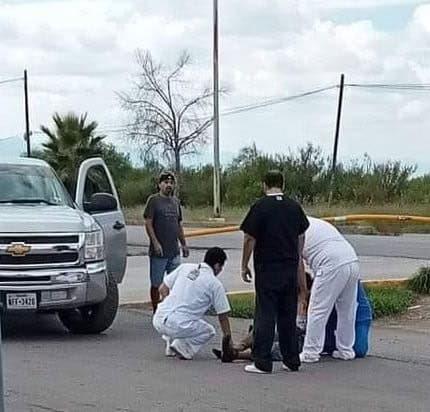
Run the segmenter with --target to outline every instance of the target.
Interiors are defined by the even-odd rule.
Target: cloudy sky
[[[136,48],[149,49],[156,58],[168,63],[174,62],[181,50],[188,49],[193,56],[195,88],[211,82],[212,0],[0,0],[0,80],[21,76],[23,69],[28,68],[30,81],[31,127],[35,132],[42,124],[49,124],[53,112],[87,111],[91,119],[97,120],[104,131],[118,128],[126,121],[114,93],[126,89],[137,69],[133,59]],[[235,106],[257,102],[266,98],[287,96],[338,83],[340,74],[345,73],[347,83],[430,83],[430,2],[404,0],[219,0],[220,40],[220,82],[231,91],[221,102],[221,111]],[[430,172],[430,96],[428,91],[390,91],[346,88],[339,154],[345,160],[360,156],[366,152],[376,159],[394,158],[418,163],[422,172]],[[259,110],[221,118],[221,148],[223,160],[227,162],[240,147],[255,142],[261,150],[277,153],[311,142],[330,152],[332,147],[338,90],[334,89],[314,96]],[[21,83],[0,84],[0,139],[22,134],[24,129]],[[109,139],[124,148],[120,133],[109,132]],[[210,159],[210,145],[206,155]]]

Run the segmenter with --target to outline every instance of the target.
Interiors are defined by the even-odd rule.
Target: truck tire
[[[69,310],[65,310],[58,313],[59,318],[62,323],[71,333],[78,334],[98,334],[109,328],[112,324],[117,314],[119,303],[119,296],[117,282],[110,276],[108,277],[107,294],[105,300],[97,304]]]

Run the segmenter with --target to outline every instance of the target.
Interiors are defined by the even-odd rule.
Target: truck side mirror
[[[115,211],[118,207],[118,203],[116,199],[113,195],[106,193],[96,193],[91,196],[90,202],[86,202],[84,205],[84,210],[89,213],[95,213]]]

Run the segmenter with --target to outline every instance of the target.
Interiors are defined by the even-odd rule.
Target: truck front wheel
[[[109,275],[107,289],[107,297],[100,303],[75,309],[65,310],[58,313],[59,318],[63,325],[71,332],[77,334],[97,334],[102,332],[111,326],[118,310],[119,302],[119,298],[118,287],[115,280]]]

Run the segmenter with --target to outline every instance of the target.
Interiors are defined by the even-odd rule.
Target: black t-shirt
[[[144,218],[152,219],[155,234],[163,249],[163,257],[171,258],[179,255],[179,248],[178,241],[180,230],[180,224],[182,220],[182,213],[179,201],[175,196],[163,196],[159,194],[149,196],[144,212]],[[153,255],[153,245],[150,241],[149,256]]]
[[[308,220],[301,206],[296,202],[283,195],[269,195],[262,198],[252,206],[240,227],[242,231],[256,239],[256,243],[254,251],[254,264],[268,264],[285,263],[289,261],[298,262],[298,237],[305,232],[309,225]]]

